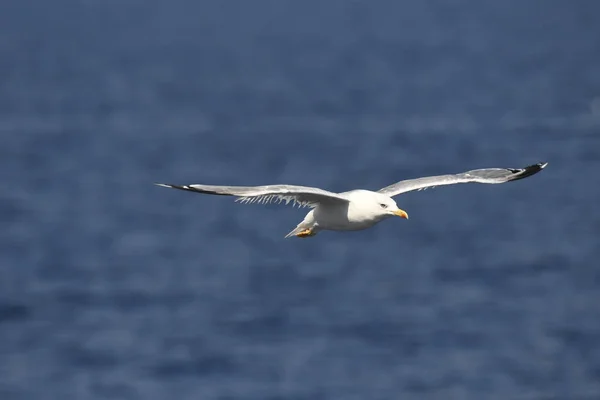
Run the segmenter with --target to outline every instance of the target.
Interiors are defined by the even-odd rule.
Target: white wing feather
[[[403,193],[416,190],[422,190],[438,186],[465,183],[473,183],[496,184],[504,183],[525,178],[540,172],[549,163],[540,163],[519,169],[503,168],[490,168],[473,170],[457,174],[426,177],[401,181],[386,187],[378,190],[378,193],[384,194],[390,197]]]
[[[192,192],[217,195],[234,196],[238,198],[235,200],[243,203],[253,203],[266,204],[275,202],[296,205],[302,207],[314,207],[319,204],[346,204],[350,201],[341,195],[321,189],[311,187],[288,185],[240,186],[220,186],[196,184],[186,185],[165,184],[157,183],[158,186],[173,188]]]

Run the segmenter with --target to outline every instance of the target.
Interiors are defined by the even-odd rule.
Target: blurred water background
[[[263,399],[600,399],[600,27],[598,1],[454,1],[264,0],[243,1],[147,0],[2,0],[0,8],[0,399]],[[551,163],[540,175],[507,185],[462,185],[406,194],[396,200],[412,219],[386,221],[362,233],[322,233],[308,240],[282,239],[306,213],[284,206],[237,205],[230,199],[171,191],[153,186],[153,182],[235,184],[292,183],[342,191],[354,188],[376,189],[401,179],[487,167],[520,167],[541,161]]]

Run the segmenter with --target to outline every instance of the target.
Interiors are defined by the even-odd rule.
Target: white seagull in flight
[[[322,230],[347,231],[366,229],[391,216],[397,216],[408,219],[408,214],[403,210],[399,209],[392,197],[409,191],[420,190],[437,186],[467,183],[499,184],[525,178],[540,172],[549,163],[540,163],[518,169],[506,168],[494,168],[478,169],[456,174],[434,176],[400,181],[377,191],[358,190],[336,193],[312,187],[279,184],[260,186],[218,186],[198,184],[182,185],[156,183],[155,185],[206,194],[236,196],[236,200],[245,203],[258,203],[283,202],[312,208],[301,223],[284,237],[296,236],[302,238],[313,236]]]

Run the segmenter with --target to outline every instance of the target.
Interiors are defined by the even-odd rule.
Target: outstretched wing
[[[335,193],[320,189],[311,187],[288,185],[276,185],[256,186],[252,187],[246,186],[218,186],[197,184],[185,185],[164,184],[158,183],[155,185],[199,193],[230,196],[236,196],[238,201],[245,203],[258,203],[265,204],[275,202],[289,204],[290,202],[294,205],[310,207],[314,207],[319,204],[346,204],[349,200]]]
[[[502,168],[490,168],[473,170],[457,174],[445,175],[426,177],[401,181],[381,189],[377,192],[392,197],[402,193],[438,186],[465,183],[475,183],[498,184],[521,179],[528,177],[537,173],[547,166],[548,163],[540,163],[520,169]]]

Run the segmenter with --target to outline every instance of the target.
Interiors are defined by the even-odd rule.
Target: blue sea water
[[[593,1],[359,1],[36,0],[3,0],[0,9],[0,399],[146,399],[258,400],[343,399],[600,399],[600,70],[600,3]],[[367,231],[348,233],[325,232],[306,240],[282,238],[306,213],[280,205],[238,205],[228,198],[196,195],[154,187],[153,182],[235,184],[291,183],[341,191],[357,188],[376,189],[402,179],[489,167],[520,167],[546,160],[549,168],[532,178],[504,185],[461,185],[405,194],[396,198],[411,220],[388,220]]]

